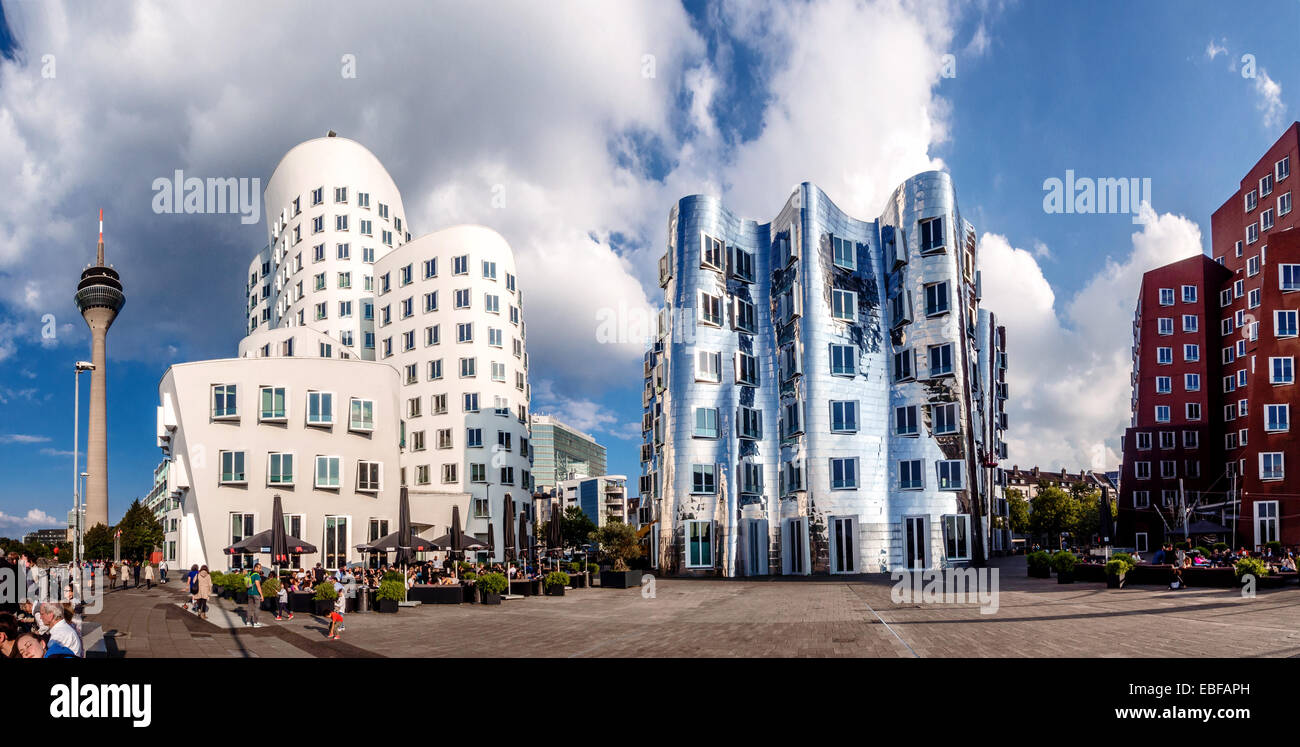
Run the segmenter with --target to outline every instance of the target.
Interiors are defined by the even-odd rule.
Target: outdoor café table
[[[290,612],[314,613],[314,608],[313,599],[314,591],[291,591],[289,595]]]

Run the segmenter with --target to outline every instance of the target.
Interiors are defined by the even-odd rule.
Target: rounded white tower
[[[360,358],[374,359],[373,266],[376,261],[406,242],[411,235],[399,190],[379,160],[363,145],[332,133],[294,146],[280,161],[266,185],[264,199],[269,243],[250,263],[247,287],[248,331],[285,326],[308,326],[333,338]]]

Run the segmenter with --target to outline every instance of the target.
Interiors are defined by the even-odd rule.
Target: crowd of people
[[[1270,546],[1262,547],[1252,552],[1243,546],[1235,552],[1222,545],[1211,550],[1188,550],[1168,542],[1153,554],[1150,562],[1154,565],[1170,564],[1178,568],[1217,567],[1232,567],[1242,558],[1252,557],[1263,561],[1273,573],[1286,572],[1293,572],[1297,570],[1297,560],[1294,550],[1282,549],[1276,551]],[[1133,553],[1134,560],[1142,562],[1137,553]]]

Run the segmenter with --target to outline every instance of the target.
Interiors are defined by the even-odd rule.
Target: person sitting
[[[60,642],[56,640],[52,640],[47,644],[43,638],[32,633],[26,633],[19,636],[16,646],[22,658],[55,658],[74,659],[79,657]]]

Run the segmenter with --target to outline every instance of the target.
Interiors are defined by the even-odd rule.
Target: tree
[[[113,555],[113,534],[111,529],[103,523],[98,523],[86,531],[83,538],[85,558],[96,560],[111,559]]]
[[[131,504],[116,528],[121,531],[121,551],[124,558],[143,561],[148,559],[154,548],[161,545],[164,535],[163,525],[137,498]]]
[[[578,506],[574,505],[565,509],[561,525],[565,546],[570,547],[578,547],[591,541],[591,535],[597,528],[594,522]]]
[[[1029,517],[1029,524],[1032,534],[1045,536],[1048,547],[1056,546],[1062,531],[1074,531],[1079,521],[1078,511],[1080,503],[1068,492],[1056,486],[1041,486],[1033,501],[1032,510]]]
[[[1014,533],[1025,534],[1031,532],[1030,521],[1030,505],[1023,492],[1017,489],[1010,489],[1005,492],[1008,509],[1010,528]]]
[[[628,571],[627,561],[641,557],[642,549],[634,528],[616,519],[611,519],[606,525],[591,533],[590,538],[595,540],[604,556],[613,561],[613,571]]]

